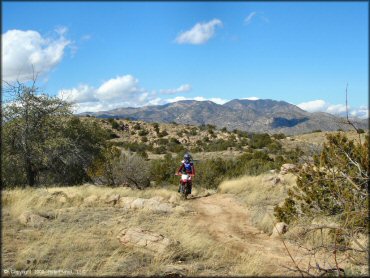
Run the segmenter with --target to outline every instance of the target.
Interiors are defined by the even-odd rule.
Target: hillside
[[[267,99],[257,100],[243,100],[235,99],[222,105],[217,104],[210,101],[198,101],[190,100],[180,101],[163,105],[142,107],[138,108],[120,108],[112,110],[93,113],[87,112],[80,115],[92,115],[103,118],[127,118],[151,122],[167,123],[174,122],[195,125],[210,124],[221,128],[225,127],[229,130],[237,129],[250,132],[261,132],[293,134],[300,134],[310,132],[316,130],[331,131],[339,129],[348,130],[349,126],[343,123],[343,119],[337,117],[327,113],[310,113],[303,110],[296,106],[283,101],[276,101]],[[359,128],[367,129],[367,121],[361,120],[354,120]]]
[[[169,152],[175,155],[179,152],[187,150],[191,152],[195,160],[202,160],[212,158],[221,157],[225,159],[236,157],[241,155],[246,151],[252,151],[254,134],[241,131],[236,129],[229,131],[224,128],[218,129],[212,125],[205,125],[197,126],[188,124],[168,123],[155,123],[122,119],[109,119],[89,117],[82,117],[84,120],[97,121],[103,124],[103,127],[111,132],[111,143],[116,146],[127,150],[129,149],[135,152],[145,151],[150,159],[154,159],[163,158],[164,154]],[[272,134],[270,143],[266,142],[267,151],[272,154],[274,151],[269,150],[269,144],[276,145],[283,150],[290,151],[298,148],[311,154],[321,148],[327,134],[334,134],[339,131],[322,132],[324,131],[318,131],[314,132],[286,137],[282,134]],[[349,138],[357,140],[359,136],[354,130],[345,132]],[[127,127],[126,131],[119,129],[123,124]],[[364,132],[361,136],[362,140],[366,137]]]

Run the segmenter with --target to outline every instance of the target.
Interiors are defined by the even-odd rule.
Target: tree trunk
[[[27,174],[27,181],[29,186],[33,187],[35,185],[36,177],[37,174],[36,171],[34,171],[32,166],[30,162],[27,162],[26,170]]]

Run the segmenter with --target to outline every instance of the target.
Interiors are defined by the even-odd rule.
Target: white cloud
[[[313,100],[315,101],[311,101],[298,104],[297,106],[302,109],[309,112],[315,112],[324,111],[326,107],[327,106],[325,101],[323,100]]]
[[[188,100],[205,101],[211,101],[217,104],[223,104],[229,101],[229,100],[218,98],[207,98],[200,96],[195,97],[191,97],[177,96],[178,97],[167,99],[163,99],[161,102],[161,104],[177,102],[177,101]]]
[[[95,102],[99,100],[95,97],[95,93],[94,88],[93,88],[88,85],[82,84],[84,85],[81,85],[76,88],[61,90],[59,92],[58,96],[64,100],[69,102],[78,103]]]
[[[190,91],[191,89],[191,85],[189,84],[184,84],[175,89],[164,89],[160,90],[160,93],[163,94],[168,94],[168,95],[180,93]]]
[[[311,101],[298,104],[297,106],[306,111],[311,112],[324,112],[343,117],[346,116],[346,106],[343,104],[332,104],[328,103],[323,100],[315,100]],[[366,118],[369,116],[369,112],[368,108],[365,107],[355,108],[348,106],[348,112],[350,116],[361,118]]]
[[[346,106],[342,104],[338,104],[334,105],[328,105],[326,109],[326,112],[332,114],[338,115],[345,114],[346,112]]]
[[[194,100],[201,101],[211,101],[217,104],[221,104],[221,105],[229,101],[229,100],[218,98],[209,98],[209,99],[199,96],[197,97],[195,97]]]
[[[139,100],[141,96],[146,91],[140,88],[138,82],[140,81],[131,75],[123,75],[125,76],[120,76],[111,79],[103,83],[96,91],[96,97],[101,100],[110,100],[108,101],[118,100],[123,98],[129,101],[130,99],[135,100]]]
[[[180,34],[178,36],[175,40],[178,44],[203,44],[207,42],[208,40],[212,38],[215,33],[215,28],[218,26],[222,27],[223,25],[221,20],[218,19],[214,19],[206,23],[198,23],[191,28],[190,30],[183,32]]]
[[[247,25],[251,24],[255,17],[256,19],[257,17],[263,21],[263,22],[268,23],[270,22],[268,18],[265,16],[263,12],[257,12],[253,11],[248,14],[244,20],[244,24]]]
[[[55,32],[60,36],[56,39],[43,37],[41,34],[36,31],[30,30],[26,31],[18,30],[10,30],[3,34],[2,35],[2,60],[3,74],[2,79],[8,82],[12,82],[17,80],[22,81],[26,81],[32,79],[34,74],[44,74],[50,71],[61,62],[66,47],[72,43],[63,36],[67,32],[67,28],[63,27],[59,27]]]
[[[244,20],[244,23],[247,25],[251,23],[253,18],[254,18],[257,13],[257,12],[254,11],[250,13],[249,14]]]
[[[252,100],[259,100],[259,98],[257,97],[252,96],[252,97],[243,98],[241,99]]]
[[[152,102],[158,102],[155,91],[151,93],[140,87],[138,79],[137,79],[131,75],[123,75],[110,79],[102,84],[97,89],[88,85],[81,85],[76,88],[60,90],[58,96],[66,100],[75,104],[75,111],[78,113],[86,111],[94,112],[114,109],[120,107],[129,107],[127,106],[136,107],[149,104]]]

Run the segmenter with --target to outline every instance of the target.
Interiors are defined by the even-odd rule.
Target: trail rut
[[[194,220],[196,226],[204,231],[206,231],[218,242],[228,248],[232,248],[240,252],[247,252],[251,254],[258,254],[263,262],[270,275],[290,275],[297,274],[296,272],[288,271],[284,266],[294,269],[294,265],[287,252],[281,239],[279,238],[270,238],[270,236],[260,231],[252,225],[247,209],[237,202],[231,195],[225,194],[216,194],[205,198],[193,199],[193,205],[197,213]],[[302,251],[286,242],[287,246],[293,257],[299,258],[303,255]]]

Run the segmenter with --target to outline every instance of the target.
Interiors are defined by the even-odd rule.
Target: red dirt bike
[[[190,193],[189,181],[191,181],[191,177],[195,176],[190,174],[185,174],[177,173],[176,176],[181,176],[180,181],[180,193],[184,199],[187,199],[187,197]]]

